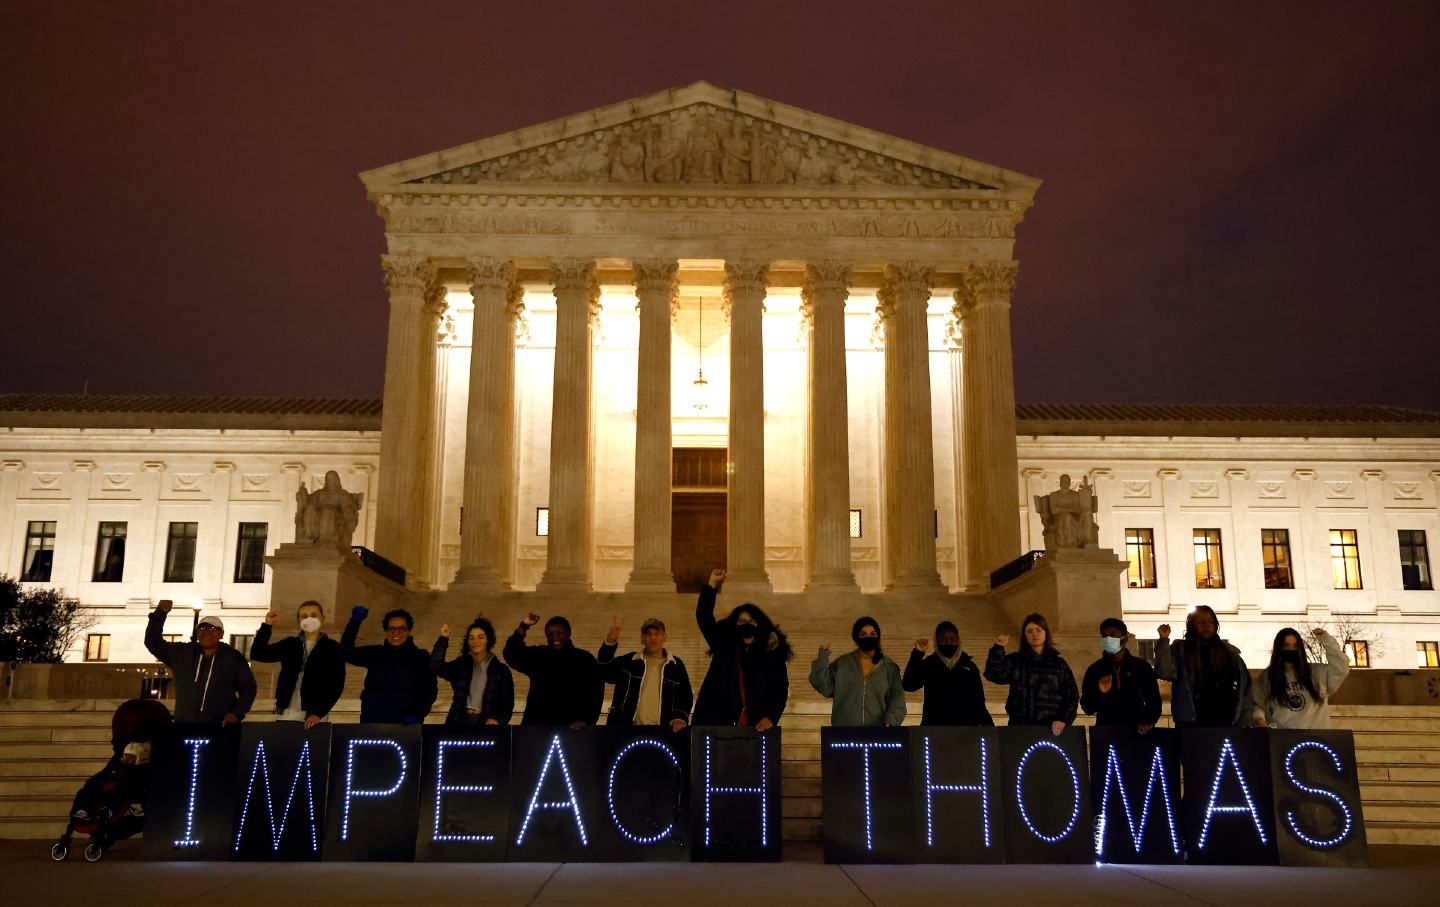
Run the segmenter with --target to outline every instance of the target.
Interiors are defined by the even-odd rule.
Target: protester
[[[698,696],[693,723],[699,725],[752,727],[763,732],[778,724],[788,699],[788,663],[793,651],[785,635],[758,606],[750,603],[740,604],[724,619],[717,621],[714,612],[717,596],[726,576],[725,570],[714,570],[699,595],[696,614],[698,626],[708,646],[711,659]]]
[[[170,669],[174,677],[175,699],[174,716],[176,723],[231,724],[243,720],[253,704],[257,691],[255,679],[247,661],[240,652],[223,642],[224,624],[219,616],[201,614],[192,642],[168,642],[163,639],[165,621],[174,604],[167,599],[160,601],[149,617],[144,638],[146,649]]]
[[[993,683],[1010,686],[1006,707],[1010,726],[1034,725],[1049,726],[1053,735],[1058,735],[1076,718],[1078,693],[1073,672],[1052,644],[1048,623],[1042,614],[1032,613],[1022,621],[1022,639],[1016,652],[1005,654],[1004,647],[1009,641],[1008,633],[1000,635],[989,651],[984,676]]]
[[[911,651],[902,676],[902,688],[909,693],[924,690],[924,701],[921,724],[939,726],[993,726],[993,720],[987,708],[980,669],[969,655],[961,651],[958,630],[951,621],[941,621],[934,631],[936,651],[927,655],[930,639],[918,639]]]
[[[907,713],[899,666],[882,653],[880,628],[874,618],[860,617],[852,627],[852,636],[857,648],[830,661],[831,643],[822,644],[812,664],[809,679],[813,688],[823,696],[832,699],[831,726],[900,727]]]
[[[1171,627],[1163,623],[1158,629],[1155,669],[1158,678],[1172,682],[1172,714],[1177,727],[1238,727],[1250,704],[1250,675],[1239,650],[1218,636],[1219,621],[1211,607],[1199,604],[1187,617],[1185,637],[1181,640],[1170,642]]]
[[[1330,727],[1329,699],[1348,676],[1350,669],[1344,650],[1337,640],[1319,627],[1312,631],[1325,653],[1325,663],[1313,665],[1308,661],[1302,637],[1297,630],[1287,627],[1276,633],[1268,668],[1254,679],[1252,699],[1252,716],[1257,726],[1287,729],[1326,729]]]
[[[395,723],[413,725],[422,723],[432,707],[438,693],[428,654],[416,646],[411,636],[414,622],[409,612],[403,609],[392,610],[385,615],[383,622],[385,642],[377,645],[355,646],[359,628],[370,612],[366,606],[358,605],[353,608],[340,644],[342,655],[348,663],[367,669],[361,696],[361,723]]]
[[[528,676],[530,683],[522,725],[566,725],[575,728],[596,724],[603,700],[604,687],[594,657],[589,652],[576,648],[571,641],[571,626],[563,616],[552,617],[545,626],[546,645],[525,646],[525,633],[540,620],[537,614],[529,612],[509,638],[504,649],[504,657],[512,669]]]
[[[1135,728],[1140,734],[1148,733],[1158,721],[1162,707],[1155,671],[1145,660],[1130,654],[1126,644],[1131,639],[1124,621],[1111,616],[1100,623],[1100,632],[1103,655],[1088,668],[1082,682],[1080,705],[1086,714],[1096,716],[1096,727],[1122,726]]]
[[[282,664],[276,684],[275,713],[279,721],[301,721],[307,729],[326,719],[342,695],[345,681],[345,666],[339,644],[321,631],[324,617],[323,606],[313,600],[302,603],[296,612],[300,633],[271,643],[273,627],[280,614],[273,610],[268,612],[251,645],[250,656],[253,661]]]
[[[514,708],[514,682],[511,670],[494,655],[495,632],[492,623],[483,616],[477,616],[465,632],[465,649],[454,660],[446,661],[450,632],[450,624],[443,624],[430,655],[430,668],[435,675],[450,682],[453,690],[453,700],[446,718],[446,725],[506,725],[512,720]]]
[[[687,726],[693,701],[692,687],[685,665],[678,657],[668,653],[665,647],[668,637],[664,623],[656,617],[647,618],[641,625],[641,649],[615,658],[621,627],[618,617],[613,619],[604,643],[599,650],[598,662],[603,682],[615,685],[607,725],[648,726],[667,725],[676,732]]]

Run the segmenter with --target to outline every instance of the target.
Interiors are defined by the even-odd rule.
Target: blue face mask
[[[1106,654],[1113,655],[1117,653],[1121,650],[1123,643],[1123,639],[1109,636],[1101,637],[1102,649]]]

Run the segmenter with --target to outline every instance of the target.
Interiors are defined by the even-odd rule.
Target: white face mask
[[[308,633],[317,632],[321,627],[321,619],[313,617],[308,617],[300,620],[300,627],[303,632]]]
[[[1123,639],[1109,636],[1101,637],[1101,642],[1102,648],[1105,653],[1113,655],[1119,652],[1123,644]]]
[[[134,765],[143,765],[149,763],[151,752],[151,744],[147,743],[133,742],[126,745],[123,751],[122,755],[127,756],[134,756]]]

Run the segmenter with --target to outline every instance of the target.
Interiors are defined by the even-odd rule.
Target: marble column
[[[849,292],[850,266],[828,261],[808,264],[801,302],[808,324],[808,480],[809,496],[808,519],[809,571],[807,589],[859,592],[851,567],[849,528],[850,489],[849,484],[848,405],[844,306]]]
[[[927,310],[933,278],[933,269],[916,262],[887,266],[878,298],[885,343],[885,483],[888,561],[894,566],[886,588],[901,591],[944,591],[936,566],[933,436]]]
[[[481,257],[468,262],[472,298],[474,303],[463,485],[460,565],[452,585],[461,585],[488,592],[508,590],[505,574],[509,556],[507,527],[515,516],[506,506],[507,490],[513,489],[515,465],[515,325],[521,306],[522,291],[512,261]]]
[[[557,308],[550,456],[549,495],[550,514],[546,569],[537,588],[545,592],[589,592],[591,587],[593,481],[592,470],[592,377],[594,324],[599,314],[599,289],[593,260],[572,258],[554,261],[551,271]]]
[[[634,489],[634,562],[625,591],[674,593],[675,589],[671,563],[672,485],[671,325],[674,308],[678,300],[678,263],[672,260],[653,259],[633,262],[639,321]]]
[[[375,550],[410,572],[420,569],[419,542],[423,535],[417,533],[415,511],[424,498],[421,432],[429,423],[428,377],[433,375],[434,300],[441,293],[436,266],[426,258],[408,255],[383,255],[382,262],[390,303],[383,398],[381,468]]]
[[[1020,555],[1019,509],[1016,501],[1018,474],[1010,302],[1018,274],[1018,263],[1009,260],[971,264],[962,275],[960,290],[955,293],[956,311],[967,346],[963,364],[964,478],[964,505],[967,576],[964,584],[971,589],[988,589],[988,573]]]
[[[748,597],[767,594],[772,590],[764,561],[765,517],[764,446],[763,316],[768,277],[768,263],[743,260],[725,264],[724,302],[730,325],[730,393],[727,462],[727,591],[734,597]]]

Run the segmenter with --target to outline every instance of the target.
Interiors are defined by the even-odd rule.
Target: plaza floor
[[[782,864],[442,864],[152,863],[139,860],[136,842],[123,842],[99,864],[86,864],[77,851],[66,864],[51,863],[45,841],[0,841],[0,872],[8,904],[206,905],[375,904],[597,905],[742,905],[762,898],[767,907],[794,905],[912,907],[916,904],[956,902],[1001,905],[1259,905],[1288,907],[1321,898],[1326,903],[1363,905],[1431,903],[1440,884],[1440,848],[1373,846],[1372,868],[1359,870],[1232,867],[1006,866],[833,866],[822,863],[818,847],[789,848]]]

